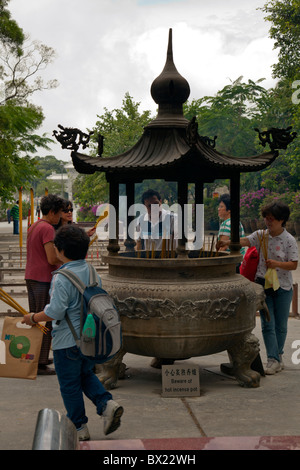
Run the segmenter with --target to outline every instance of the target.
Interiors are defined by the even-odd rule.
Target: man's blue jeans
[[[293,289],[287,290],[280,288],[277,291],[273,291],[271,295],[266,294],[266,301],[269,311],[271,320],[268,322],[263,314],[261,313],[262,332],[268,358],[273,358],[279,361],[281,357],[278,357],[284,353],[284,346],[287,334],[287,329],[289,314],[293,293]]]
[[[112,395],[107,391],[93,371],[95,364],[94,360],[84,357],[78,348],[75,346],[70,348],[55,350],[53,352],[55,368],[60,387],[61,393],[67,413],[68,418],[71,420],[77,429],[89,421],[85,413],[85,409],[83,393],[96,405],[97,414],[101,415],[105,408],[108,400],[112,399]]]

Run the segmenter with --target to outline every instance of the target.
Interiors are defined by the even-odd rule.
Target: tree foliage
[[[51,81],[46,84],[36,74],[45,67],[53,59],[54,51],[41,43],[35,42],[29,45],[22,30],[12,18],[7,8],[8,0],[0,0],[0,79],[1,83],[0,92],[0,164],[1,168],[0,185],[0,197],[3,201],[11,199],[15,191],[21,186],[25,188],[29,187],[34,177],[38,174],[35,161],[30,157],[41,148],[48,148],[51,139],[37,133],[38,128],[42,125],[44,117],[41,109],[28,100],[35,91],[53,87],[56,83]]]
[[[13,99],[17,99],[18,103],[26,104],[27,101],[34,92],[54,88],[58,85],[57,80],[50,80],[45,83],[43,79],[37,73],[45,69],[53,60],[55,56],[55,51],[51,48],[37,41],[31,42],[27,36],[23,43],[21,54],[12,53],[11,49],[8,45],[4,43],[1,51],[0,60],[2,71],[2,77],[4,86],[3,95],[0,104],[4,104]]]
[[[44,157],[38,156],[34,158],[34,162],[35,162],[38,173],[32,182],[31,185],[34,189],[35,196],[39,197],[43,196],[45,192],[46,187],[50,193],[62,194],[62,185],[61,181],[55,181],[46,179],[54,173],[59,174],[66,173],[66,169],[64,167],[65,162],[57,159],[52,155],[48,155]]]
[[[184,105],[184,114],[189,119],[196,115],[198,123],[198,132],[202,135],[212,138],[217,135],[217,146],[219,151],[226,154],[238,157],[243,156],[250,156],[256,153],[254,125],[258,125],[260,118],[260,108],[266,106],[268,91],[259,84],[264,80],[261,79],[256,82],[249,79],[247,83],[243,82],[242,76],[228,84],[214,96],[206,96],[198,100],[193,101]]]
[[[11,101],[5,105],[0,106],[0,163],[1,167],[0,182],[0,198],[4,200],[10,199],[13,193],[21,186],[26,187],[33,178],[38,174],[36,166],[29,156],[30,153],[35,152],[38,147],[46,147],[47,143],[47,139],[43,138],[38,135],[33,133],[36,128],[40,126],[43,119],[43,114],[34,107],[29,105],[25,107],[16,105]]]
[[[298,0],[269,0],[262,9],[268,15],[264,18],[271,23],[269,34],[271,38],[275,40],[275,49],[278,49],[278,59],[277,63],[273,65],[273,76],[279,78],[277,86],[271,91],[272,95],[270,98],[273,103],[272,112],[276,111],[278,116],[281,127],[293,126],[293,131],[298,132],[298,138],[293,141],[282,155],[270,168],[266,170],[263,176],[265,181],[275,184],[279,182],[278,179],[284,180],[283,176],[288,168],[289,176],[287,182],[290,183],[292,178],[292,185],[296,191],[299,187],[300,161],[300,145],[299,143],[300,131],[300,64],[299,60],[300,54],[300,4]],[[268,120],[270,112],[264,117]]]
[[[18,56],[23,52],[21,47],[23,43],[24,39],[24,33],[22,29],[18,25],[11,17],[11,15],[7,7],[9,0],[0,0],[0,42],[5,45],[9,46],[11,50],[13,50]]]
[[[104,145],[103,158],[114,156],[124,152],[135,144],[141,136],[144,128],[151,120],[150,111],[139,112],[140,102],[134,102],[132,97],[126,92],[121,108],[110,111],[106,108],[104,114],[99,117],[93,129],[95,131],[94,142],[91,146],[91,154],[95,156],[97,152],[95,143],[100,133],[104,138]],[[76,181],[74,187],[74,194],[76,201],[82,205],[89,205],[108,201],[108,185],[105,178],[105,174],[96,172],[94,175],[79,176]]]
[[[268,15],[264,18],[271,23],[270,32],[270,37],[275,40],[274,49],[279,49],[278,62],[273,65],[273,72],[274,76],[279,78],[284,77],[294,80],[299,74],[300,40],[300,5],[299,0],[269,0],[262,9]]]
[[[298,191],[300,180],[299,138],[300,134],[300,83],[299,79],[300,25],[300,7],[299,0],[269,0],[261,10],[266,14],[265,20],[271,23],[270,37],[275,40],[275,48],[279,50],[278,61],[273,67],[273,76],[279,79],[273,89],[263,88],[263,78],[257,81],[249,80],[245,82],[242,76],[232,81],[213,96],[205,96],[184,105],[184,114],[189,119],[197,117],[199,135],[211,137],[217,136],[216,147],[220,152],[237,157],[250,156],[266,151],[261,146],[254,128],[258,128],[262,131],[272,127],[285,128],[293,125],[293,131],[298,132],[298,138],[293,141],[286,151],[280,151],[280,155],[270,167],[258,173],[242,173],[241,178],[241,192],[254,191],[264,187],[272,191]],[[134,103],[131,97],[127,94],[120,110],[106,111],[99,119],[94,129],[105,136],[104,157],[120,154],[136,143],[142,132],[141,118],[138,112],[138,104]],[[77,201],[83,203],[90,204],[107,201],[107,186],[104,174],[97,173],[93,175],[79,178],[77,185]],[[161,189],[164,198],[172,200],[174,187],[167,188],[161,181],[150,181],[146,186],[153,185]],[[292,98],[295,82],[299,89],[297,103]],[[143,185],[136,185],[137,200],[144,189]],[[222,183],[216,180],[215,185]]]

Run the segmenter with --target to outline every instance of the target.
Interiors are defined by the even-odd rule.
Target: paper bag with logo
[[[43,335],[42,331],[38,328],[34,326],[29,326],[21,323],[21,317],[6,317],[5,316],[0,344],[0,377],[20,378],[29,379],[35,379],[37,375],[38,362],[40,353]]]

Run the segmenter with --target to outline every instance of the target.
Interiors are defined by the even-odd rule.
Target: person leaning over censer
[[[28,295],[29,308],[30,312],[38,312],[42,310],[49,301],[49,290],[52,277],[52,272],[62,263],[57,257],[54,248],[54,243],[55,231],[53,225],[59,222],[64,204],[63,198],[51,194],[42,198],[40,205],[42,214],[42,218],[35,222],[29,229],[27,235],[27,259],[25,271],[25,277]],[[43,375],[55,374],[54,369],[49,368],[49,355],[51,343],[51,331],[52,325],[50,321],[46,325],[49,331],[44,335],[39,359],[38,374]]]
[[[162,250],[164,236],[168,238],[174,249],[177,247],[178,239],[178,232],[174,214],[166,210],[162,206],[162,199],[159,192],[150,188],[142,194],[141,202],[146,207],[146,213],[139,216],[137,228],[139,233],[139,236],[137,242],[137,250],[147,250],[151,251],[153,243],[154,250]],[[169,365],[174,363],[174,359],[170,358],[154,358],[151,362],[152,367],[160,369],[162,365]],[[157,209],[156,211],[152,210],[152,206]],[[152,216],[154,212],[154,221]]]
[[[287,332],[289,314],[293,293],[293,282],[291,270],[297,270],[298,258],[298,250],[297,243],[294,237],[285,229],[285,225],[289,217],[290,211],[288,206],[278,201],[274,201],[262,208],[261,212],[268,230],[260,230],[256,231],[250,235],[240,239],[240,245],[246,247],[255,246],[259,254],[259,261],[255,281],[265,287],[266,301],[270,315],[270,321],[267,321],[265,314],[261,310],[260,315],[262,328],[262,332],[267,354],[267,364],[265,370],[266,375],[271,375],[281,371],[284,367],[282,359]],[[217,250],[220,246],[225,247],[230,244],[230,240],[222,240],[217,243]]]

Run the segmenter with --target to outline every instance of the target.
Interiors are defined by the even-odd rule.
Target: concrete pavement
[[[289,329],[284,358],[285,369],[274,376],[261,377],[260,388],[248,389],[240,387],[235,380],[219,372],[219,364],[229,361],[226,352],[209,356],[193,358],[187,361],[176,361],[179,363],[198,364],[200,372],[200,397],[166,398],[161,396],[162,386],[161,371],[150,367],[151,358],[129,354],[125,355],[124,360],[127,366],[125,379],[118,382],[118,388],[112,391],[114,397],[125,409],[120,428],[106,438],[103,433],[101,418],[96,415],[94,406],[86,399],[86,408],[89,419],[89,428],[92,442],[83,444],[83,449],[99,445],[106,449],[114,448],[117,443],[120,449],[128,447],[136,449],[140,440],[149,439],[153,440],[178,439],[193,440],[205,437],[278,436],[300,436],[300,403],[299,398],[300,364],[292,363],[300,360],[300,347],[293,348],[293,341],[300,341],[300,322],[292,317],[289,321]],[[0,378],[1,389],[0,412],[1,419],[0,434],[0,450],[31,450],[38,412],[42,409],[49,408],[65,414],[56,376],[38,376],[35,381],[6,378]],[[266,358],[260,331],[259,318],[254,333],[261,341],[261,356],[264,363]],[[240,444],[237,438],[235,443],[236,449]],[[300,450],[300,438],[297,444]]]

